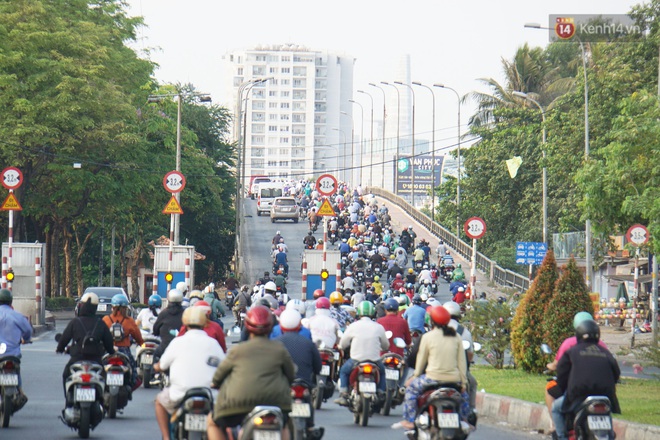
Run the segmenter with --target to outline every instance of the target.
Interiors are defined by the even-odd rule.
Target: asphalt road
[[[26,406],[12,418],[9,429],[0,429],[0,440],[41,440],[78,438],[76,432],[72,431],[58,419],[64,400],[61,382],[61,373],[68,357],[55,354],[54,332],[48,332],[35,339],[34,343],[23,348],[22,373],[25,391],[30,400]],[[248,254],[243,256],[255,278],[266,270],[270,270],[270,242],[277,229],[281,231],[290,250],[290,291],[293,297],[300,293],[302,240],[307,231],[306,223],[294,224],[288,221],[272,225],[268,217],[257,217],[254,208],[255,202],[247,200],[246,225],[249,236],[247,242]],[[127,408],[115,420],[105,419],[92,433],[90,438],[101,439],[136,439],[147,440],[160,438],[153,410],[153,403],[157,390],[141,388],[135,392]],[[404,438],[403,431],[391,429],[391,425],[401,418],[401,407],[394,409],[389,417],[377,415],[370,419],[368,428],[354,425],[352,414],[346,409],[328,401],[316,415],[317,425],[325,427],[325,439],[336,440],[350,438],[378,438],[384,440]],[[498,425],[496,421],[480,421],[479,428],[470,438],[495,440],[540,438],[539,436]],[[448,286],[443,282],[439,300],[449,300]],[[57,321],[57,330],[62,331],[68,321]],[[230,326],[230,318],[226,317],[226,327]],[[229,341],[236,339],[230,336]]]

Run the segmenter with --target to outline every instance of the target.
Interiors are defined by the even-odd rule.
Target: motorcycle
[[[180,440],[200,440],[206,438],[206,423],[207,415],[213,410],[213,395],[209,388],[200,387],[198,388],[192,388],[187,391],[181,403],[176,411],[172,416],[170,422],[170,427],[171,437]]]
[[[19,396],[19,389],[18,391],[20,368],[20,359],[14,356],[6,356],[0,358],[0,418],[3,428],[7,428],[9,425],[10,418],[15,412],[19,410],[21,406],[17,400]]]
[[[453,273],[455,268],[453,264],[448,264],[443,267],[442,277],[448,282],[450,282],[453,276]]]
[[[338,238],[337,239],[337,235],[336,231],[331,231],[329,241],[330,239],[331,244],[335,244]]]
[[[101,361],[106,372],[106,378],[104,392],[103,391],[104,407],[109,417],[112,419],[116,418],[117,411],[124,408],[132,398],[132,391],[130,382],[132,371],[129,359],[125,354],[118,351],[113,354],[106,354]]]
[[[86,361],[74,362],[70,367],[70,375],[65,384],[67,408],[62,412],[61,420],[73,430],[77,430],[80,438],[88,438],[90,430],[94,429],[104,418],[103,401],[103,391],[105,387],[105,382],[103,378],[103,366],[94,362]]]
[[[153,380],[154,374],[153,368],[154,360],[154,354],[160,343],[160,338],[155,336],[145,335],[144,338],[144,344],[136,349],[136,360],[141,377],[142,377],[144,388],[150,388],[151,386],[150,382]]]
[[[333,395],[335,386],[333,379],[337,363],[339,359],[339,352],[331,349],[321,347],[319,350],[322,365],[320,374],[315,378],[317,379],[316,386],[312,391],[313,402],[315,409],[320,409],[323,402],[330,398]]]
[[[226,307],[231,308],[233,305],[236,292],[231,290],[227,290],[225,294],[225,303]]]
[[[295,379],[291,386],[292,406],[292,410],[290,414],[294,430],[292,433],[293,440],[304,440],[311,439],[320,440],[324,432],[324,428],[313,428],[314,422],[313,411],[311,396],[312,395],[310,385],[305,381],[301,379]]]
[[[372,362],[364,361],[355,365],[351,373],[349,383],[350,393],[348,399],[349,403],[348,408],[354,415],[354,423],[363,426],[367,426],[369,418],[374,412],[374,406],[377,405],[377,384],[379,380],[380,371],[378,365]]]
[[[365,278],[365,274],[363,270],[358,270],[356,273],[356,283],[361,286],[364,282]]]
[[[405,387],[400,386],[400,380],[404,372],[405,364],[403,357],[395,353],[387,352],[381,359],[385,367],[385,371],[387,387],[386,392],[385,401],[381,409],[381,414],[385,416],[389,415],[391,409],[402,404],[405,396]]]
[[[419,274],[423,269],[424,262],[422,260],[418,260],[414,262],[414,269],[417,274]]]
[[[284,418],[280,408],[273,406],[256,406],[244,419],[242,425],[232,428],[227,428],[227,437],[240,440],[281,440],[282,436],[281,433],[284,426]],[[289,425],[291,425],[291,419],[289,419]]]
[[[425,386],[422,393],[417,399],[418,409],[414,429],[406,433],[410,440],[421,438],[430,438],[462,440],[468,437],[469,430],[463,431],[460,415],[460,409],[463,399],[460,390],[462,385],[454,383],[431,382]]]

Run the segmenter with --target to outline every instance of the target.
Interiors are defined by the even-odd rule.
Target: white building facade
[[[312,50],[296,45],[274,45],[234,51],[223,55],[225,100],[223,104],[234,111],[234,139],[245,143],[244,160],[245,179],[253,175],[267,175],[273,177],[300,179],[316,178],[320,174],[327,172],[342,180],[350,179],[350,169],[353,165],[351,155],[351,119],[340,112],[352,113],[351,104],[347,101],[352,98],[354,60],[351,56]],[[237,132],[240,125],[242,133]],[[240,114],[241,121],[236,121]]]

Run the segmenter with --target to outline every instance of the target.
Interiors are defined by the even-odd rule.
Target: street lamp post
[[[589,160],[590,150],[589,127],[589,104],[588,81],[585,46],[576,33],[575,35],[581,49],[584,83],[584,140],[585,148],[584,153],[585,161]],[[591,222],[588,217],[585,222],[585,260],[586,284],[588,288],[591,288],[592,276],[592,260],[591,249],[592,245],[591,228]],[[543,27],[537,23],[528,23],[523,26],[526,28],[550,30],[546,27]]]
[[[436,176],[435,167],[435,103],[435,95],[432,88],[423,84],[419,82],[412,82],[412,84],[423,87],[427,89],[431,92],[432,98],[432,154],[431,177],[431,220],[435,222],[435,215],[434,217],[435,209],[435,174]]]
[[[373,134],[374,136],[373,130],[374,126],[373,121],[374,101],[372,95],[362,90],[358,90],[358,92],[367,95],[370,99],[371,104],[370,117],[370,150],[369,157],[370,155],[369,162],[370,166],[369,167],[369,186],[373,186]]]
[[[400,93],[398,88],[394,85],[384,81],[381,81],[381,84],[387,85],[393,87],[397,94],[397,141],[395,163],[393,181],[394,191],[393,191],[395,195],[398,195],[398,171],[396,166],[397,164],[400,152]]]
[[[400,81],[394,81],[394,84],[402,85],[407,87],[411,91],[412,97],[412,142],[411,167],[411,204],[414,208],[415,204],[415,166],[414,164],[416,156],[415,151],[415,96],[414,89],[408,84],[404,83]]]
[[[346,171],[345,161],[346,138],[344,131],[338,128],[332,128],[333,131],[337,131],[343,136],[342,149],[343,154],[342,167],[341,172],[342,178],[341,180],[345,181],[345,169]],[[336,163],[337,163],[337,167],[339,167],[339,156],[337,156]],[[337,174],[339,174],[339,170],[337,170]]]
[[[352,115],[344,111],[339,112],[343,115],[349,116],[351,119],[351,168],[350,177],[351,181],[349,183],[354,186],[355,178],[354,172],[356,168],[355,163],[355,159],[354,155],[355,151],[354,144],[354,134],[355,130],[354,123],[354,119]]]
[[[546,134],[545,113],[545,109],[535,100],[525,93],[517,91],[512,91],[513,95],[524,99],[536,105],[541,112],[542,120],[542,155],[543,159],[542,178],[542,222],[542,232],[543,242],[547,244],[547,174],[545,160],[546,162]]]
[[[211,102],[211,96],[207,93],[192,93],[186,94],[179,92],[175,93],[170,93],[153,95],[149,95],[148,100],[149,103],[154,103],[161,102],[164,98],[171,97],[177,97],[177,114],[176,137],[176,147],[175,170],[181,172],[181,124],[182,96],[184,95],[199,98],[200,102]],[[180,241],[180,214],[174,214],[174,232],[173,239],[175,245],[178,245]],[[176,193],[174,196],[179,203],[180,201],[180,193]]]
[[[387,115],[386,110],[386,94],[383,88],[373,83],[369,83],[369,85],[378,88],[382,92],[383,96],[383,111],[382,134],[382,156],[381,163],[382,167],[381,174],[381,188],[385,189],[384,188],[385,172],[385,152],[386,130],[386,119]]]
[[[461,102],[459,94],[456,90],[441,83],[439,83],[432,85],[435,87],[443,88],[454,92],[457,98],[458,114],[458,124],[457,128],[458,132],[457,137],[457,189],[456,204],[457,208],[456,225],[456,236],[460,238],[460,193],[461,171]]]
[[[359,172],[360,180],[359,185],[363,185],[363,160],[362,160],[364,144],[364,110],[363,105],[356,101],[352,99],[348,101],[359,106],[361,110],[361,126],[360,149],[360,174]],[[358,186],[354,183],[354,188]]]

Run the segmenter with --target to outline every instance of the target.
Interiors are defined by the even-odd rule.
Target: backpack
[[[113,337],[113,341],[116,342],[122,341],[125,338],[124,331],[122,324],[124,320],[122,318],[122,321],[114,321],[110,328],[110,331]]]
[[[82,355],[89,356],[97,356],[101,351],[102,343],[101,339],[95,336],[95,331],[97,327],[100,320],[97,321],[91,331],[87,331],[87,330],[82,322],[79,318],[75,318],[80,324],[86,332],[86,333],[81,342],[80,349]]]

